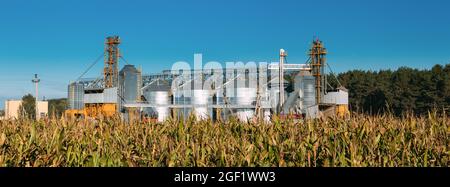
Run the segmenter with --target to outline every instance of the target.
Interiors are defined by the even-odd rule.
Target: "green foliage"
[[[35,97],[30,94],[28,94],[22,97],[22,103],[20,107],[19,108],[19,114],[20,118],[22,118],[35,119],[36,113],[36,102]]]
[[[61,99],[52,99],[48,100],[49,106],[49,115],[52,117],[58,118],[62,116],[64,113],[64,112],[68,107],[68,103],[67,99],[63,98]]]
[[[402,67],[395,71],[387,70],[382,70],[377,72],[356,70],[339,74],[338,78],[341,84],[349,90],[349,97],[350,107],[353,111],[362,112],[369,114],[374,114],[392,111],[395,115],[399,116],[408,111],[412,112],[416,115],[426,115],[428,111],[435,109],[449,112],[450,100],[450,64],[444,66],[440,65],[436,65],[430,70],[421,70]],[[330,84],[336,86],[337,82],[330,77]]]
[[[391,115],[371,116],[357,114],[348,119],[309,120],[296,122],[292,120],[282,121],[275,119],[272,125],[262,124],[240,123],[233,119],[225,123],[214,123],[210,121],[196,121],[192,119],[185,122],[170,120],[162,124],[144,123],[122,123],[121,120],[84,121],[71,121],[62,119],[36,122],[28,119],[22,119],[15,121],[0,121],[0,166],[50,166],[54,167],[63,166],[133,166],[197,166],[201,167],[218,166],[241,166],[260,167],[269,166],[292,167],[296,166],[317,167],[351,166],[362,167],[370,166],[383,167],[388,166],[399,167],[412,166],[416,167],[429,166],[448,167],[450,162],[449,137],[450,129],[447,117],[431,113],[425,117],[417,117],[409,116],[398,118]]]

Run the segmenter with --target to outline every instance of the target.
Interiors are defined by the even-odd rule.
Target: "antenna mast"
[[[35,114],[36,116],[35,117],[37,121],[39,118],[38,102],[39,99],[37,98],[39,97],[38,94],[39,93],[38,90],[38,85],[40,81],[39,77],[38,79],[38,74],[35,74],[35,76],[33,80],[32,78],[32,83],[36,84],[35,85],[35,110],[36,114]]]
[[[284,49],[280,49],[280,56],[279,73],[279,105],[280,107],[279,112],[281,113],[285,98],[284,97],[284,67],[285,59],[287,55],[286,51]]]

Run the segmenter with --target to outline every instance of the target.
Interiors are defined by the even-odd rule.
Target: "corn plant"
[[[214,122],[210,120],[198,121],[193,118],[183,121],[170,119],[163,123],[123,122],[119,119],[99,120],[80,120],[52,119],[44,121],[34,121],[25,119],[0,121],[0,166],[39,167],[112,167],[164,167],[169,166],[206,167],[229,166],[272,167],[365,167],[369,166],[382,167],[448,167],[450,162],[449,138],[450,128],[447,116],[440,116],[435,113],[429,113],[429,115],[420,117],[406,116],[399,118],[391,115],[369,116],[357,114],[345,119],[335,118],[297,121],[274,119],[271,124],[257,123],[242,123],[234,119],[223,122]]]

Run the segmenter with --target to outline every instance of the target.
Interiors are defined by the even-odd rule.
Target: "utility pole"
[[[36,116],[36,120],[40,119],[39,118],[38,102],[38,84],[40,81],[40,79],[39,79],[37,74],[36,73],[34,79],[32,79],[32,81],[35,85],[35,92],[36,90],[35,99],[35,104]]]
[[[287,56],[287,52],[283,49],[280,49],[280,55],[279,72],[279,108],[280,106],[279,111],[281,115],[283,105],[284,103],[285,98],[284,97],[284,69],[285,57]]]

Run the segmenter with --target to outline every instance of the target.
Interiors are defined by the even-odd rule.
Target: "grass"
[[[81,166],[172,166],[204,166],[208,167],[223,166],[248,166],[252,167],[269,166],[291,167],[295,166],[318,167],[351,166],[362,167],[366,166],[387,167],[426,167],[431,166],[446,167],[450,166],[449,136],[450,132],[449,122],[446,116],[441,117],[431,112],[428,116],[422,117],[407,116],[400,118],[387,115],[373,117],[361,115],[355,115],[347,119],[312,120],[301,122],[274,120],[273,124],[247,124],[232,120],[222,123],[214,123],[210,121],[195,122],[192,118],[185,123],[170,120],[163,124],[123,123],[119,120],[83,121],[64,120],[34,121],[27,120],[7,121],[0,121],[0,166],[64,167]]]

